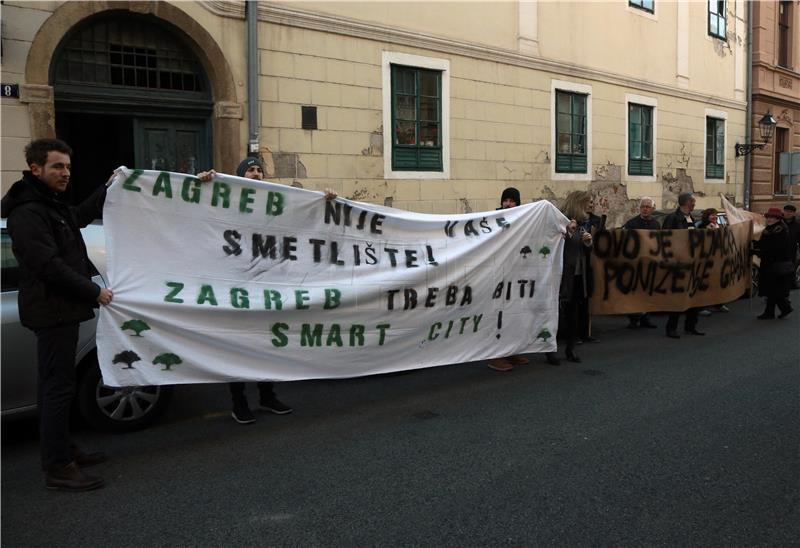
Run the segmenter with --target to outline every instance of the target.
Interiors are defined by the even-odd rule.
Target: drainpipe
[[[746,113],[746,135],[745,142],[752,142],[752,78],[753,37],[753,0],[746,0],[747,4],[747,58],[746,81],[746,96],[747,100]],[[751,154],[745,155],[744,176],[744,209],[749,211],[751,196]]]
[[[257,33],[258,13],[258,2],[254,0],[246,0],[247,47],[247,64],[248,120],[249,130],[248,155],[257,155],[259,151],[259,132],[260,126],[259,122],[258,101],[259,96],[258,83],[258,37]]]

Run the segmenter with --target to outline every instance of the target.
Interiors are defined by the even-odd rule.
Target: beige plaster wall
[[[267,157],[296,153],[304,177],[282,177],[272,161],[271,177],[280,182],[318,189],[333,187],[342,196],[421,212],[444,213],[495,209],[500,194],[506,186],[518,186],[525,201],[546,198],[559,202],[570,190],[590,188],[622,219],[643,194],[655,197],[660,207],[673,207],[676,194],[685,189],[699,192],[699,206],[719,205],[718,192],[741,196],[743,163],[733,158],[733,142],[744,133],[744,110],[719,108],[728,115],[726,181],[704,181],[705,109],[713,104],[646,92],[630,88],[504,64],[284,26],[262,23],[263,49],[260,56],[262,146]],[[383,180],[381,54],[385,50],[450,60],[451,179],[447,180]],[[592,181],[551,181],[551,79],[591,85],[593,100],[593,154]],[[625,93],[648,95],[658,100],[657,171],[654,182],[627,182],[625,174]],[[301,105],[317,105],[319,130],[301,130]]]
[[[466,1],[393,1],[361,0],[356,2],[295,0],[287,2],[275,2],[275,4],[288,6],[299,9],[352,18],[379,24],[466,41],[487,44],[508,49],[517,49],[517,20],[518,4],[516,0]]]
[[[0,71],[3,83],[24,84],[25,62],[34,36],[42,24],[54,9],[56,2],[31,2],[7,1],[2,5],[3,34],[3,55],[0,61]],[[17,98],[9,98],[1,97],[0,102],[0,133],[2,145],[0,172],[0,195],[4,195],[11,184],[20,178],[20,172],[27,168],[24,159],[23,148],[31,138],[31,132],[27,106]]]

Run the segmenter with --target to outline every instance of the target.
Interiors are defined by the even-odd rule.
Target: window
[[[778,53],[778,65],[789,68],[790,56],[789,57],[790,41],[790,15],[791,1],[784,0],[779,2],[778,7],[779,12],[778,21],[779,36]]]
[[[784,179],[788,179],[788,176],[780,176],[780,154],[788,151],[788,134],[789,132],[787,128],[775,127],[774,144],[774,163],[773,186],[773,194],[786,194],[788,187],[784,187],[782,183]]]
[[[654,13],[654,0],[629,0],[629,6],[635,7],[641,9],[650,13]]]
[[[725,0],[708,0],[708,34],[715,37],[725,40],[726,38],[726,4]]]
[[[2,292],[11,291],[15,291],[18,289],[19,271],[19,266],[15,256],[13,255],[12,248],[11,238],[4,229],[2,233],[2,244],[1,246],[2,256],[1,260],[2,264],[2,273],[0,276],[2,283]]]
[[[385,179],[450,179],[449,113],[450,99],[449,82],[450,64],[449,60],[388,51],[383,51],[382,56],[383,161]]]
[[[442,97],[441,90],[441,71],[430,70],[397,65],[391,65],[392,105],[392,170],[428,171],[442,171],[441,112]]]
[[[144,88],[150,90],[162,90],[193,95],[208,95],[205,79],[197,57],[187,48],[178,42],[170,32],[144,18],[132,17],[123,19],[103,18],[83,27],[73,33],[60,54],[55,69],[55,83],[62,85],[87,84],[128,88]]]
[[[706,117],[706,148],[705,177],[708,179],[724,179],[725,150],[724,146],[725,136],[725,120],[711,117]]]
[[[556,156],[555,169],[556,173],[587,173],[587,95],[583,94],[556,90]]]
[[[628,175],[653,175],[653,107],[629,102],[628,109]]]

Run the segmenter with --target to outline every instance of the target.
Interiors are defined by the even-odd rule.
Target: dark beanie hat
[[[785,210],[796,212],[797,210],[796,206],[790,203],[783,206],[784,211]]]
[[[245,174],[250,167],[254,165],[258,165],[264,172],[264,166],[260,159],[253,157],[246,157],[238,166],[236,171],[236,175],[243,178]]]
[[[521,205],[521,198],[519,190],[513,187],[510,187],[505,189],[502,193],[501,198],[501,205],[504,200],[509,199],[514,200],[517,206]]]

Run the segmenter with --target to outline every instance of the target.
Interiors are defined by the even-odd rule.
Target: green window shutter
[[[706,154],[705,177],[711,179],[722,179],[724,176],[724,120],[708,117],[706,125]]]
[[[652,132],[653,107],[630,103],[628,115],[629,126],[628,130],[628,174],[649,176],[653,175],[652,141]]]
[[[557,173],[587,173],[587,137],[586,132],[587,124],[586,109],[587,95],[556,90],[556,150],[555,169]]]
[[[392,100],[392,126],[390,130],[392,135],[392,169],[400,171],[443,171],[442,118],[442,96],[441,71],[437,71],[397,65],[392,65],[391,70]]]

